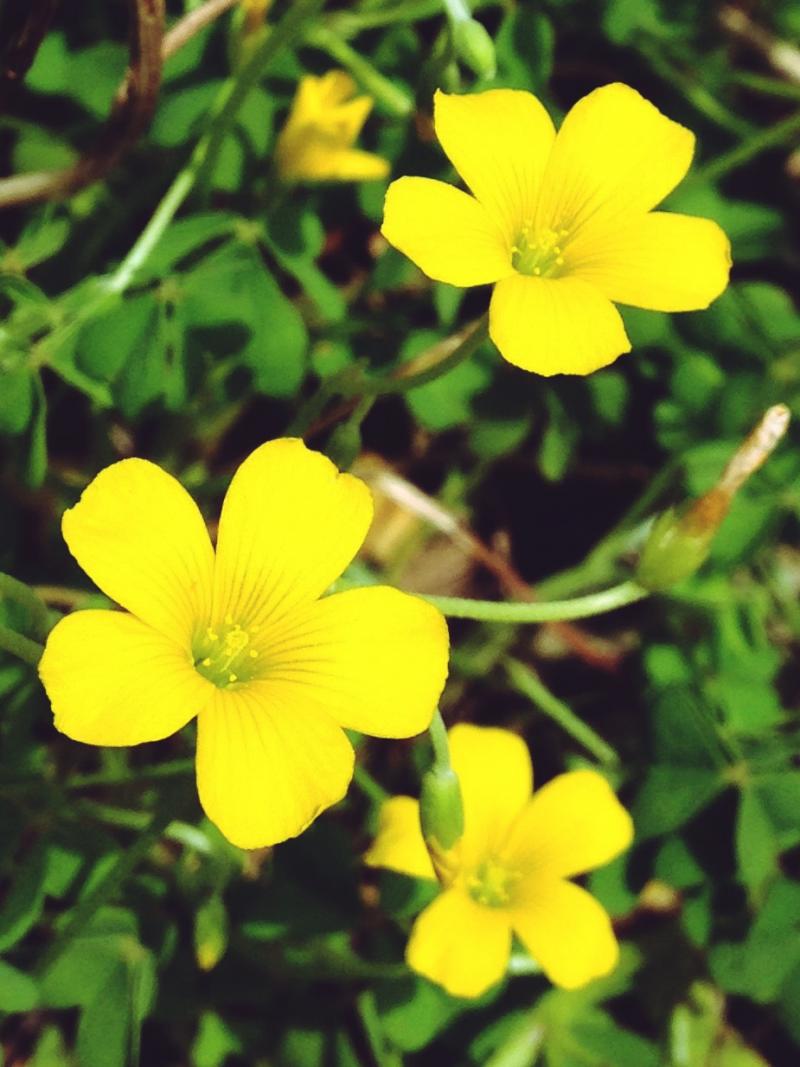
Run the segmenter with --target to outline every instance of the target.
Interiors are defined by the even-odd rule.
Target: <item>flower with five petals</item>
[[[565,373],[585,375],[610,363],[631,348],[616,303],[669,312],[703,309],[727,287],[730,264],[729,242],[720,228],[710,220],[653,210],[684,177],[693,158],[694,138],[690,131],[667,118],[632,88],[616,83],[599,88],[574,104],[557,132],[540,101],[529,92],[501,89],[470,95],[435,94],[434,123],[441,146],[473,195],[436,180],[408,176],[392,182],[387,193],[382,231],[387,240],[416,263],[430,278],[461,287],[494,283],[489,316],[490,335],[506,361],[542,375]]]
[[[443,892],[417,917],[406,951],[409,967],[445,988],[452,996],[477,997],[501,980],[506,971],[514,933],[554,984],[571,990],[612,971],[618,959],[618,947],[607,913],[588,892],[568,879],[605,864],[629,847],[633,836],[632,821],[602,776],[592,770],[578,770],[555,777],[532,796],[532,768],[527,746],[508,730],[460,724],[449,730],[451,762],[460,780],[464,807],[464,834],[447,858],[447,873],[439,872]],[[381,810],[378,836],[365,858],[367,863],[421,878],[436,878],[421,832],[418,801],[401,795],[387,800]]]
[[[433,606],[392,588],[373,586],[323,596],[361,547],[373,514],[368,487],[295,439],[278,439],[259,447],[240,465],[225,496],[215,552],[200,511],[180,483],[152,462],[126,459],[101,471],[63,518],[63,535],[72,554],[99,587],[127,611],[80,610],[63,618],[49,634],[39,672],[53,707],[56,727],[71,738],[93,745],[124,746],[166,738],[197,717],[197,785],[205,813],[233,843],[245,848],[267,846],[298,834],[324,809],[342,798],[352,777],[354,754],[343,728],[385,737],[410,737],[427,728],[446,678],[448,649],[447,624]]]

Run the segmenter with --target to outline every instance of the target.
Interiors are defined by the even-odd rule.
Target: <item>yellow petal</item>
[[[207,617],[211,604],[213,552],[205,524],[195,503],[177,480],[152,463],[139,459],[126,459],[101,471],[84,491],[78,503],[63,515],[62,530],[68,547],[80,565],[104,593],[145,622],[177,642],[189,644],[197,618]]]
[[[92,745],[124,746],[162,739],[183,728],[213,697],[213,687],[197,674],[186,651],[131,615],[112,611],[84,610],[64,617],[50,633],[38,670],[53,708],[56,728],[73,739]]]
[[[447,676],[449,642],[446,621],[437,609],[417,598],[388,587],[375,586],[347,591],[321,599],[266,627],[258,636],[269,679],[297,689],[305,699],[317,702],[340,726],[381,737],[408,737],[421,733],[429,725]]]
[[[452,765],[459,777],[464,805],[465,831],[460,845],[463,866],[471,867],[480,862],[487,853],[496,852],[507,836],[513,822],[530,799],[532,787],[532,770],[529,752],[523,740],[518,735],[503,729],[458,723],[448,733]]]
[[[343,70],[334,69],[313,80],[316,84],[317,97],[322,107],[327,108],[335,108],[351,98],[358,89],[355,81],[350,74]]]
[[[318,709],[293,700],[281,686],[265,682],[252,682],[235,689],[215,690],[214,699],[198,716],[197,778],[200,800],[208,817],[232,843],[244,849],[269,846],[301,833],[323,810],[343,798],[352,777],[354,753],[343,731]]]
[[[327,173],[318,173],[319,180],[357,181],[381,180],[388,176],[390,169],[388,161],[376,154],[353,148],[330,154],[327,166],[320,159],[319,170],[323,171],[327,169]]]
[[[633,825],[630,815],[620,803],[606,780],[599,774],[590,770],[581,770],[560,775],[538,790],[519,817],[510,835],[505,853],[513,866],[551,880],[585,872],[607,863],[627,848],[633,839]]]
[[[412,260],[428,277],[457,286],[469,286],[490,283],[512,272],[510,246],[485,208],[472,197],[452,186],[426,178],[405,177],[392,182],[386,194],[382,232],[388,241]]]
[[[371,866],[385,868],[418,878],[435,879],[435,873],[421,833],[418,800],[405,796],[396,796],[385,801],[380,810],[377,836],[372,846],[364,855],[365,862]]]
[[[565,257],[571,271],[596,287],[612,301],[649,309],[672,312],[705,308],[724,291],[728,283],[731,263],[729,240],[719,226],[711,220],[669,213],[653,212],[623,225],[600,230],[590,227],[567,248]]]
[[[424,910],[415,922],[407,948],[406,959],[411,969],[443,987],[452,997],[477,998],[502,979],[506,971],[510,954],[511,940],[510,920],[504,911],[481,906],[460,889],[452,888],[445,891]]]
[[[341,474],[326,456],[310,450],[298,439],[277,439],[259,447],[241,465],[234,476],[223,504],[219,530],[214,588],[214,619],[220,621],[228,616],[248,630],[284,616],[300,605],[315,600],[344,570],[361,546],[372,518],[372,498],[365,484],[351,475]]]
[[[437,137],[456,170],[499,226],[508,243],[512,242],[524,223],[533,220],[545,167],[555,135],[553,124],[545,109],[532,93],[517,90],[498,89],[470,95],[449,95],[437,91],[434,100],[434,121]]]
[[[576,103],[566,117],[559,131],[545,172],[537,217],[537,226],[574,231],[583,225],[604,222],[626,215],[645,212],[656,206],[683,178],[690,165],[694,149],[694,136],[690,131],[665,117],[656,107],[627,85],[614,83],[595,90]]]
[[[490,305],[490,336],[505,359],[519,367],[546,376],[563,373],[585,375],[611,363],[621,354],[631,350],[620,315],[612,303],[598,289],[579,278],[565,277],[554,279],[516,274],[497,282]]]
[[[582,888],[566,881],[534,882],[520,887],[518,904],[511,914],[511,922],[515,932],[552,983],[566,989],[579,988],[593,979],[606,975],[616,966],[619,955],[618,945],[608,916],[599,903]]]

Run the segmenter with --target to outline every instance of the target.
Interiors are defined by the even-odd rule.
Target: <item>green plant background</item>
[[[0,569],[49,591],[54,605],[103,603],[67,554],[58,517],[101,466],[134,452],[178,474],[213,520],[232,469],[251,448],[294,427],[337,459],[388,465],[456,515],[546,597],[568,596],[627,577],[651,513],[705,491],[766,407],[782,400],[800,416],[800,316],[797,311],[799,169],[800,87],[773,70],[765,57],[722,30],[714,6],[682,0],[557,0],[481,3],[477,13],[496,43],[497,76],[478,79],[461,65],[463,91],[503,85],[536,91],[557,116],[599,83],[627,81],[699,136],[695,169],[666,206],[715,218],[732,237],[734,283],[708,312],[678,316],[624,311],[635,351],[589,379],[541,379],[505,365],[490,345],[439,379],[377,401],[362,422],[320,425],[314,399],[322,381],[333,404],[349,374],[376,380],[482,314],[488,294],[432,284],[378,237],[384,184],[275,190],[269,155],[300,75],[346,64],[377,101],[361,143],[391,159],[393,173],[453,178],[425,119],[433,86],[454,76],[438,59],[448,46],[444,8],[435,0],[277,5],[269,21],[297,23],[257,70],[236,111],[219,117],[219,98],[236,80],[237,18],[226,15],[170,59],[151,129],[109,178],[64,201],[6,212],[0,220]],[[300,838],[263,855],[239,853],[202,816],[193,787],[191,732],[134,750],[96,751],[58,735],[34,670],[0,653],[0,1043],[11,1067],[162,1065],[344,1067],[451,1064],[502,1067],[760,1067],[800,1061],[800,785],[796,656],[800,631],[800,455],[793,434],[737,499],[700,574],[665,594],[582,626],[578,642],[550,629],[454,623],[451,679],[442,708],[446,720],[506,725],[525,734],[540,782],[568,767],[599,763],[633,812],[638,836],[631,852],[589,880],[614,918],[625,950],[617,973],[576,993],[554,990],[518,955],[508,981],[476,1003],[455,1000],[404,968],[403,943],[428,889],[404,877],[367,871],[361,863],[383,792],[416,792],[425,745],[366,740],[358,747],[362,771],[347,799]],[[127,64],[124,5],[88,0],[71,13],[65,4],[0,127],[2,166],[13,172],[61,167],[90,145]],[[495,597],[509,590],[433,527],[391,508],[377,517],[382,540],[357,569],[423,591]],[[121,275],[163,197],[211,129],[218,133],[179,209],[133,274]],[[792,0],[748,4],[760,26],[789,43],[800,39],[800,13]],[[34,636],[36,621],[10,600],[0,600],[0,622]]]

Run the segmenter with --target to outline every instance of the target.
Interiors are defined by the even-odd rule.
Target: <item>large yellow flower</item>
[[[178,482],[153,463],[138,459],[123,460],[102,471],[63,518],[63,533],[72,555],[105,593],[129,611],[83,610],[63,618],[50,634],[39,670],[54,710],[56,727],[73,739],[95,745],[133,745],[167,737],[198,716],[197,776],[200,799],[208,816],[234,844],[247,848],[269,845],[300,833],[322,810],[342,798],[352,777],[353,751],[343,727],[383,737],[411,737],[427,728],[446,677],[448,641],[444,617],[423,601],[390,588],[376,586],[321,596],[355,556],[371,523],[372,501],[366,486],[293,438],[263,444],[238,468],[224,500],[215,554],[199,509]]]
[[[477,997],[504,977],[514,932],[553,983],[571,990],[611,971],[618,960],[618,947],[607,913],[587,892],[567,879],[605,864],[629,846],[633,835],[632,821],[602,776],[588,769],[558,775],[532,797],[532,766],[526,745],[510,731],[459,724],[449,731],[452,764],[461,781],[466,831],[449,860],[442,893],[417,917],[406,952],[409,967],[443,986],[452,996]],[[366,862],[420,878],[436,877],[420,831],[418,801],[402,796],[388,800],[382,807],[378,837],[366,856]]]
[[[320,77],[306,74],[301,80],[286,123],[278,138],[276,149],[276,162],[279,176],[286,182],[311,181],[355,181],[385,178],[389,171],[389,163],[377,155],[353,147],[373,105],[369,96],[355,96],[356,84],[345,71],[333,70]]]
[[[474,196],[438,181],[407,176],[392,183],[387,194],[382,233],[433,279],[461,287],[495,283],[490,306],[490,334],[506,361],[546,376],[558,373],[589,374],[631,349],[621,318],[612,302],[663,311],[684,311],[704,308],[726,288],[730,264],[729,244],[720,227],[708,220],[651,210],[684,178],[693,156],[694,138],[690,131],[670,120],[629,86],[613,83],[591,92],[571,109],[557,134],[543,105],[529,92],[500,89],[473,95],[435,94],[434,122],[439,142]]]

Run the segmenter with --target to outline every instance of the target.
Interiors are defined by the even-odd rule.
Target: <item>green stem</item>
[[[42,956],[35,969],[37,976],[43,976],[62,955],[75,938],[83,932],[99,908],[106,904],[158,841],[172,818],[174,805],[162,797],[162,802],[150,821],[131,846],[121,852],[115,863],[97,885],[78,904],[72,912],[69,920]]]
[[[437,707],[428,730],[433,750],[433,769],[437,772],[448,772],[452,770],[447,730],[439,709]]]
[[[648,596],[648,592],[632,581],[627,581],[609,589],[562,601],[509,602],[476,600],[472,599],[419,594],[421,598],[434,605],[446,616],[480,621],[518,624],[556,622],[586,618],[605,613],[638,601]]]
[[[186,166],[176,177],[143,231],[107,283],[108,292],[119,294],[127,289],[158,243],[177,212],[203,174],[209,173],[219,150],[245,99],[261,78],[267,66],[281,50],[299,36],[299,29],[308,16],[322,5],[322,0],[295,0],[282,20],[258,46],[233,76],[225,82],[212,108],[212,119],[208,129],[198,141]]]
[[[511,683],[546,715],[603,764],[613,766],[619,765],[619,757],[615,750],[573,712],[569,707],[546,688],[536,672],[520,661],[510,658],[505,665]]]
[[[435,380],[452,370],[472,355],[488,337],[488,315],[484,315],[454,349],[448,355],[415,374],[402,375],[367,383],[358,390],[363,394],[380,396],[406,392]]]
[[[45,604],[28,585],[0,571],[0,599],[5,598],[15,601],[26,611],[31,629],[37,637],[45,638],[49,630],[49,613]]]
[[[371,774],[362,764],[356,763],[354,774],[354,781],[368,799],[378,806],[382,805],[390,796],[389,792],[381,786]]]
[[[697,171],[693,178],[708,181],[716,180],[733,170],[743,165],[768,149],[778,146],[791,139],[800,132],[800,113],[796,113],[716,158]]]
[[[44,650],[42,645],[4,626],[0,626],[0,650],[6,652],[35,667],[38,665]]]
[[[414,103],[410,96],[393,82],[380,73],[368,60],[328,27],[321,23],[310,29],[306,37],[308,44],[325,52],[350,72],[369,94],[384,105],[387,111],[400,118],[405,118],[413,112]]]

